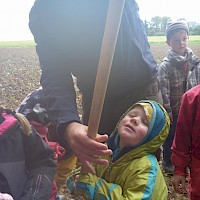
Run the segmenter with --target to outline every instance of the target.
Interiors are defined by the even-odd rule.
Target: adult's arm
[[[36,50],[39,57],[42,72],[41,81],[45,95],[45,100],[47,103],[47,111],[50,119],[58,123],[59,132],[63,132],[63,126],[72,122],[80,122],[80,120],[77,112],[76,97],[72,78],[72,74],[78,77],[79,85],[81,88],[87,88],[87,92],[93,93],[94,82],[96,75],[101,47],[109,2],[105,0],[100,1],[96,0],[92,1],[85,1],[79,0],[75,1],[71,0],[66,1],[62,0],[58,1],[54,0],[50,1],[46,0],[37,0],[31,10],[30,13],[29,27],[34,37],[36,44]]]
[[[67,149],[67,152],[71,150],[76,154],[79,159],[97,163],[102,161],[92,155],[102,155],[110,154],[111,150],[107,150],[107,146],[98,142],[104,142],[108,136],[98,136],[96,142],[87,137],[87,127],[81,124],[77,111],[76,98],[72,76],[72,72],[81,74],[81,78],[87,79],[90,85],[95,77],[95,73],[97,69],[98,61],[107,11],[108,1],[87,1],[84,3],[81,1],[64,1],[66,0],[58,1],[37,0],[31,10],[29,25],[34,37],[36,44],[36,48],[42,71],[41,81],[45,98],[44,100],[47,104],[47,111],[51,121],[56,122],[58,129],[59,135],[62,136],[63,141],[67,141],[69,149]],[[82,76],[84,74],[87,76]]]

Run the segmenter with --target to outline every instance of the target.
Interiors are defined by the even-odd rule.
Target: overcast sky
[[[31,8],[35,0],[0,0],[0,41],[5,40],[31,40],[33,39],[32,35],[29,30],[28,25],[28,15]],[[191,0],[187,1],[179,0],[137,0],[140,10],[140,15],[143,20],[145,19],[149,22],[153,16],[169,16],[173,20],[180,18],[184,18],[188,21],[195,21],[200,22],[199,11],[200,6],[199,0]]]
[[[140,15],[142,19],[147,19],[145,20],[150,21],[152,17],[157,16],[164,17],[162,16],[167,16],[171,18],[172,20],[176,20],[180,18],[184,18],[188,21],[193,21],[200,22],[199,9],[200,11],[200,1],[198,0],[191,0],[187,1],[179,0],[136,0],[138,3],[140,11]]]

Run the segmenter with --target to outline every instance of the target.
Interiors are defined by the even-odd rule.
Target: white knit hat
[[[167,40],[169,40],[173,34],[181,30],[185,30],[187,33],[188,35],[189,33],[189,29],[187,23],[184,21],[178,21],[174,22],[171,22],[167,24],[166,31],[166,36]]]

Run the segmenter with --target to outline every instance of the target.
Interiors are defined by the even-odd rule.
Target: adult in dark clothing
[[[89,170],[87,161],[103,164],[107,164],[107,160],[98,159],[95,155],[104,155],[112,153],[104,144],[100,143],[106,140],[108,136],[97,134],[96,142],[87,137],[87,127],[96,76],[107,14],[109,2],[108,0],[36,0],[30,12],[30,19],[29,24],[31,32],[33,33],[36,44],[36,49],[39,59],[42,71],[41,82],[43,89],[49,118],[57,123],[58,134],[66,140],[69,148],[68,151],[72,150],[83,163],[88,170]],[[126,0],[115,51],[105,100],[98,132],[101,134],[108,134],[112,132],[119,118],[133,103],[146,98],[158,100],[159,91],[157,81],[157,65],[150,51],[144,27],[138,13],[138,6],[135,0]],[[83,118],[81,123],[77,110],[76,97],[72,76],[72,73],[77,79],[77,84],[83,96]]]

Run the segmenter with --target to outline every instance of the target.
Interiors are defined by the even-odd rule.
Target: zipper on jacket
[[[113,161],[115,157],[115,155],[113,155],[110,162],[108,169],[108,173],[110,173],[112,168],[112,166],[114,162]]]
[[[110,173],[110,170],[111,172],[113,162],[111,161],[108,168],[108,173]]]
[[[41,182],[42,178],[42,174],[38,174],[38,176],[36,180],[36,184],[34,193],[33,193],[32,197],[34,197],[38,194]]]
[[[121,150],[120,149],[118,146],[114,151],[112,156],[111,159],[108,169],[108,172],[110,172],[112,168],[112,166],[114,162],[119,155]]]

